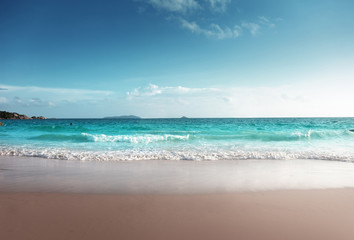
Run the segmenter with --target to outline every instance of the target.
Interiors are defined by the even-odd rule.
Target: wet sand
[[[70,161],[38,158],[20,157],[8,157],[0,156],[0,192],[46,192],[108,194],[208,194],[257,191],[305,189],[354,188],[354,163],[347,162],[312,160],[261,160],[195,161],[134,161],[122,162]]]
[[[279,239],[320,239],[324,240],[343,239],[354,239],[354,229],[351,225],[354,221],[354,189],[343,189],[341,190],[308,190],[274,191],[247,193],[188,195],[127,195],[44,193],[0,193],[0,215],[1,239],[23,240],[54,239],[152,239],[156,240],[163,239],[265,239],[273,240]]]

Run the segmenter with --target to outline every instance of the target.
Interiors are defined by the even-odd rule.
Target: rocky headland
[[[46,119],[45,117],[41,116],[36,116],[28,117],[27,115],[21,114],[14,112],[0,111],[0,119]]]

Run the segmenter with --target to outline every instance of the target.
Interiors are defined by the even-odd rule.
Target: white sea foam
[[[0,150],[0,156],[15,156],[40,157],[50,159],[72,160],[87,161],[120,161],[143,160],[180,160],[203,161],[232,160],[248,160],[252,159],[265,160],[296,159],[305,159],[328,160],[354,162],[354,157],[353,153],[347,152],[338,153],[322,151],[294,151],[282,150],[274,151],[254,150],[250,151],[242,150],[200,150],[196,149],[192,150],[161,150],[133,149],[110,151],[82,151],[65,149],[49,148],[17,148],[1,147]]]
[[[82,133],[82,135],[95,142],[125,142],[138,144],[139,143],[149,143],[161,141],[187,140],[189,139],[189,135],[170,135],[172,134],[156,135],[149,134],[141,135],[114,135],[96,134]]]

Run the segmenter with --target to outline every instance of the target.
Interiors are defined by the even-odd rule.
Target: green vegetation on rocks
[[[46,119],[45,117],[41,116],[37,117],[35,116],[31,117],[31,118],[25,115],[21,114],[19,114],[15,112],[0,111],[0,119]]]

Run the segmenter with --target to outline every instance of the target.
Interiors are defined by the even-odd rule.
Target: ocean
[[[354,128],[354,118],[230,118],[218,119],[210,118],[186,119],[58,119],[36,120],[1,120],[5,125],[0,127],[0,156],[15,156],[38,157],[50,159],[89,161],[174,160],[207,161],[227,160],[274,159],[312,159],[319,160],[354,161],[354,132],[350,131]]]

